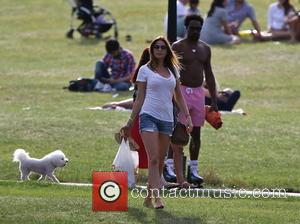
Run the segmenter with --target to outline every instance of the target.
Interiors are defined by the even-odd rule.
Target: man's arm
[[[120,82],[125,82],[130,81],[131,77],[131,75],[127,75],[127,76],[120,78],[116,79],[110,78],[109,83],[112,84]]]
[[[212,108],[216,111],[218,111],[217,102],[217,95],[216,84],[214,75],[212,71],[211,64],[211,51],[209,47],[207,45],[207,54],[208,54],[206,62],[204,64],[205,82],[206,81],[211,98],[211,104]]]
[[[102,61],[104,65],[106,68],[107,69],[111,66],[112,60],[112,56],[110,54],[106,53],[103,58]],[[100,80],[101,82],[106,83],[110,83],[110,78],[101,77]],[[110,77],[110,74],[109,75]]]
[[[106,67],[108,68],[110,65],[112,60],[112,56],[111,55],[107,53],[107,55],[106,53],[102,60]]]
[[[251,19],[252,24],[256,31],[257,31],[258,35],[262,34],[261,33],[261,29],[259,23],[258,24],[257,20],[253,20]]]
[[[257,31],[258,35],[261,35],[261,29],[259,24],[256,18],[256,14],[254,9],[251,5],[248,10],[248,16],[250,19],[252,24],[256,31]]]
[[[124,71],[124,75],[118,80],[121,81],[130,81],[130,79],[131,77],[134,72],[136,63],[135,62],[133,55],[130,53],[128,53],[126,57],[126,70]]]

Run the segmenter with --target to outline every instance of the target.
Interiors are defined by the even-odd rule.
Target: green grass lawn
[[[133,93],[122,93],[115,99],[111,94],[89,93],[73,93],[63,89],[69,81],[79,76],[92,77],[95,62],[104,55],[104,41],[85,39],[76,36],[74,40],[68,40],[64,36],[69,24],[70,8],[66,1],[52,1],[16,0],[14,1],[2,1],[0,13],[0,180],[8,181],[0,184],[0,223],[10,223],[20,220],[31,224],[33,219],[38,223],[94,223],[98,222],[143,223],[153,220],[170,222],[176,217],[178,222],[203,223],[295,223],[299,222],[299,199],[282,199],[266,200],[260,199],[234,200],[196,199],[167,200],[167,210],[162,212],[148,211],[141,207],[142,201],[129,199],[129,213],[91,213],[91,189],[61,187],[44,184],[14,183],[19,178],[18,165],[12,162],[12,154],[16,148],[24,148],[34,157],[41,157],[57,148],[62,149],[70,160],[68,166],[58,171],[57,176],[61,182],[91,182],[92,170],[109,171],[118,147],[112,136],[127,121],[129,114],[112,111],[89,111],[86,107],[99,106],[108,101],[125,99]],[[207,179],[206,187],[265,188],[283,188],[300,193],[300,156],[299,151],[300,115],[299,111],[300,105],[299,95],[300,79],[300,44],[270,42],[268,43],[245,43],[239,46],[228,47],[212,46],[212,62],[213,70],[221,87],[229,87],[240,90],[242,95],[236,107],[242,108],[247,112],[247,116],[223,116],[224,127],[216,131],[206,124],[202,133],[202,147],[200,159],[200,171]],[[163,34],[163,21],[168,1],[156,0],[132,0],[128,1],[116,0],[101,0],[100,3],[112,12],[118,23],[121,45],[132,50],[137,60],[144,48],[148,45],[146,41]],[[273,1],[264,1],[254,0],[250,2],[256,6],[257,16],[263,28],[266,28],[266,13],[268,4]],[[201,1],[202,12],[206,12],[211,1]],[[126,42],[124,37],[129,33],[132,37],[132,42]],[[144,184],[146,172],[141,170],[140,178]],[[298,9],[300,5],[299,1],[292,1]],[[242,28],[249,28],[249,21]]]
[[[0,206],[1,212],[0,219],[1,223],[13,223],[17,220],[22,220],[22,223],[128,223],[197,223],[201,224],[214,223],[298,223],[300,220],[298,213],[300,208],[300,201],[292,198],[282,199],[209,199],[202,198],[168,199],[166,201],[168,207],[163,210],[150,210],[141,206],[143,199],[134,199],[129,196],[128,207],[128,212],[92,212],[91,205],[91,189],[88,187],[69,187],[50,184],[32,183],[18,183],[10,181],[0,181]]]

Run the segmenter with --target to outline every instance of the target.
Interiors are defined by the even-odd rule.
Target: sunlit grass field
[[[1,202],[0,223],[12,223],[22,219],[25,223],[143,223],[150,222],[175,223],[174,218],[179,222],[196,223],[295,223],[299,222],[299,199],[247,200],[185,199],[175,200],[167,199],[165,212],[157,213],[141,208],[142,200],[129,199],[129,212],[116,215],[112,213],[91,213],[91,189],[70,188],[50,185],[43,183],[14,183],[19,178],[18,165],[12,162],[12,154],[16,148],[24,148],[34,157],[38,158],[58,148],[64,151],[71,161],[66,168],[57,171],[57,178],[63,182],[91,182],[92,171],[109,171],[118,147],[112,136],[127,121],[129,114],[124,112],[110,111],[90,111],[87,107],[99,106],[108,101],[129,98],[133,93],[120,93],[116,99],[110,94],[69,92],[63,88],[71,80],[78,77],[93,77],[94,64],[105,53],[103,40],[85,39],[76,34],[74,40],[65,39],[64,35],[68,29],[71,9],[67,2],[62,0],[48,1],[16,0],[14,1],[1,1],[0,20],[0,180],[6,180],[0,183],[0,198]],[[276,42],[254,43],[249,41],[238,46],[228,47],[216,46],[212,47],[212,64],[214,73],[221,87],[229,87],[240,90],[242,95],[235,108],[242,108],[247,112],[247,116],[223,115],[224,126],[217,132],[207,124],[202,130],[202,146],[200,158],[200,173],[208,178],[205,187],[228,187],[252,189],[257,188],[282,188],[295,192],[300,192],[300,162],[299,145],[300,122],[299,77],[300,45]],[[119,40],[122,46],[131,50],[137,61],[144,47],[148,46],[147,41],[164,34],[163,21],[167,6],[167,0],[102,0],[98,3],[110,10],[117,21],[120,35]],[[266,14],[269,1],[249,0],[255,7],[258,19],[262,27],[266,30]],[[211,1],[206,0],[199,3],[202,13],[207,12]],[[140,171],[140,182],[145,184],[146,171]],[[126,42],[125,35],[132,35],[132,42]],[[247,21],[243,26],[244,30],[252,27]],[[295,0],[291,1],[299,9],[300,3]],[[188,149],[184,152],[188,157]],[[45,195],[38,193],[44,191]]]
[[[299,213],[300,206],[299,199],[289,198],[283,199],[264,199],[260,198],[244,199],[220,199],[198,198],[188,198],[179,199],[169,198],[165,200],[167,207],[163,210],[155,210],[146,208],[142,206],[142,199],[136,199],[129,197],[128,203],[129,207],[127,212],[92,212],[91,205],[91,189],[88,187],[68,187],[44,183],[19,183],[7,181],[0,181],[0,207],[1,211],[0,216],[1,223],[14,223],[20,220],[24,223],[130,223],[195,223],[199,224],[214,223],[300,223]]]

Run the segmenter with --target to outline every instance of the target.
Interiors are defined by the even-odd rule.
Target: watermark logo
[[[287,198],[287,194],[285,189],[255,189],[251,191],[243,189],[203,189],[197,188],[177,189],[179,188],[167,189],[163,187],[160,189],[150,189],[150,193],[146,188],[138,188],[132,189],[131,193],[131,197],[135,199],[138,198],[146,198],[150,195],[157,195],[163,198],[176,198],[180,199],[187,198],[204,198],[225,199],[229,199],[231,198],[236,199],[265,198],[263,199],[272,198]]]
[[[93,211],[128,211],[128,178],[127,172],[93,172],[93,186],[92,203],[92,207]]]

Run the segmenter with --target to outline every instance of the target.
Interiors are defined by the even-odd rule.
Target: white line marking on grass
[[[94,186],[90,183],[59,183],[60,185],[69,186],[80,186],[81,187],[82,186],[86,187],[90,187]]]

